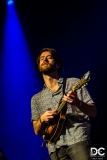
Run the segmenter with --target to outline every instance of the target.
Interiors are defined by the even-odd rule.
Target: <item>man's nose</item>
[[[44,61],[48,61],[48,58],[46,57],[44,57]]]

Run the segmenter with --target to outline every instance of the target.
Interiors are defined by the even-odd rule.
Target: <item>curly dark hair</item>
[[[50,52],[56,63],[60,65],[60,67],[58,69],[58,74],[61,75],[62,71],[62,60],[59,54],[58,55],[58,51],[57,53],[56,50],[52,48],[42,48],[40,51],[40,52],[39,56],[38,56],[36,61],[39,68],[40,56],[41,54],[46,51]]]

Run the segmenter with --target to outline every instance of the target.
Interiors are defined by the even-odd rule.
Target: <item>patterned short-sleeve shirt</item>
[[[62,146],[68,146],[83,140],[89,140],[90,138],[90,132],[91,128],[88,115],[87,115],[83,113],[75,106],[68,103],[67,104],[66,120],[64,126],[64,131],[62,131],[62,132],[56,143],[57,144],[48,143],[47,147],[48,147],[49,154],[50,154],[56,150],[56,148],[60,148]],[[55,110],[53,109],[57,109],[59,103],[63,95],[63,78],[60,78],[58,82],[59,86],[58,90],[56,92],[52,92],[50,89],[45,86],[44,86],[43,90],[36,94],[32,96],[31,101],[31,119],[37,121],[41,115],[45,112],[50,109]],[[77,93],[78,98],[84,102],[89,103],[94,103],[86,87],[83,88],[76,91]],[[80,80],[77,78],[67,78],[66,80],[66,84],[65,93],[66,93],[72,89],[72,87]]]

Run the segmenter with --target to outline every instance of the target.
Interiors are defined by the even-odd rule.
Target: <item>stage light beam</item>
[[[0,147],[1,147],[6,150],[5,151],[6,155],[8,158],[8,160],[14,159],[17,160],[21,160],[25,159],[27,160],[31,159],[35,159],[35,152],[33,151],[33,147],[35,150],[35,144],[42,143],[41,140],[39,141],[35,135],[32,126],[31,120],[30,105],[31,97],[35,92],[40,90],[39,85],[40,82],[37,80],[35,70],[35,66],[33,62],[32,63],[32,58],[28,45],[27,40],[25,36],[20,22],[15,8],[15,4],[14,6],[11,0],[7,1],[9,5],[6,6],[7,10],[6,11],[6,17],[4,26],[1,55],[0,64],[0,120]],[[37,150],[37,153],[39,153],[39,150]],[[38,156],[42,156],[40,153]],[[38,158],[42,160],[42,157]],[[25,153],[27,152],[28,154]]]

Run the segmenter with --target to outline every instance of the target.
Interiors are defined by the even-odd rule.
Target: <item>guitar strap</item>
[[[63,82],[62,90],[63,96],[65,93],[66,83],[66,79],[64,77]],[[62,97],[64,97],[62,96],[59,102],[59,105],[62,101]]]
[[[62,97],[65,95],[63,94],[67,94],[65,92],[66,84],[66,79],[64,77],[63,82],[62,91],[63,95],[60,100],[59,102],[59,106],[62,101]]]
[[[65,93],[66,83],[66,79],[64,79],[63,82],[63,96]]]

